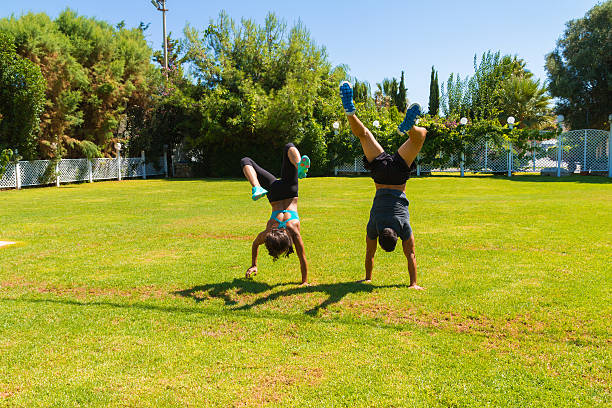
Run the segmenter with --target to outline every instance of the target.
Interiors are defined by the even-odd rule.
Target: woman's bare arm
[[[268,231],[266,230],[258,234],[252,244],[252,261],[251,265],[246,272],[246,278],[249,278],[257,274],[257,264],[258,250],[259,246],[264,243],[265,237]]]
[[[302,285],[308,284],[308,264],[306,259],[304,243],[303,242],[300,231],[300,225],[298,221],[296,223],[289,225],[287,230],[291,232],[296,254],[299,259],[302,278]]]

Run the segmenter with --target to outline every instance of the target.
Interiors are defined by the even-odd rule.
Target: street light
[[[166,0],[151,0],[151,2],[157,10],[163,12],[163,30],[164,62],[164,66],[167,77],[168,65],[167,45],[166,24],[166,13],[169,9],[166,9]]]
[[[464,177],[464,169],[465,155],[463,149],[463,140],[462,141],[461,161],[460,164],[460,173],[461,177]],[[465,125],[467,125],[468,121],[467,117],[462,117],[460,120],[460,124],[463,126],[461,130],[462,138],[463,139],[463,136],[465,132]]]
[[[511,141],[509,146],[508,153],[508,177],[512,177],[512,166],[513,162],[512,151],[512,144]],[[509,126],[509,128],[512,132],[512,130],[516,121],[514,117],[510,115],[507,119],[507,122]]]
[[[507,122],[509,126],[510,130],[512,130],[514,126],[516,120],[515,119],[513,116],[511,116],[507,118]]]

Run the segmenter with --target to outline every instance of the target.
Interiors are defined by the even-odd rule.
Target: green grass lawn
[[[365,227],[375,188],[369,178],[312,178],[300,182],[300,212],[312,287],[299,287],[299,265],[295,256],[273,263],[262,247],[258,276],[251,282],[242,277],[250,262],[250,242],[264,226],[271,210],[265,200],[253,203],[246,180],[160,180],[109,182],[0,192],[0,240],[19,241],[18,245],[0,249],[0,406],[35,407],[161,407],[166,406],[379,407],[494,406],[499,407],[612,406],[612,185],[609,179],[593,177],[553,179],[526,175],[512,178],[446,176],[411,179],[407,186],[412,226],[416,235],[419,282],[427,291],[410,291],[406,261],[401,251],[377,253],[373,284],[354,283],[364,277]]]

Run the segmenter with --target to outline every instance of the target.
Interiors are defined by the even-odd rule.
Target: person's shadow
[[[232,310],[248,310],[279,298],[302,294],[319,292],[329,295],[327,299],[313,308],[305,311],[307,315],[316,316],[320,310],[325,309],[331,305],[337,303],[348,294],[359,293],[370,293],[376,289],[389,288],[406,288],[410,285],[402,284],[377,286],[370,283],[358,282],[340,282],[329,284],[322,284],[307,286],[297,286],[271,293],[244,305],[232,308]],[[197,302],[212,298],[223,299],[228,306],[235,306],[240,302],[235,298],[241,295],[257,295],[281,286],[295,285],[291,283],[283,283],[272,285],[247,279],[234,279],[233,281],[220,283],[196,286],[190,289],[174,292],[175,295],[192,298]]]
[[[233,281],[195,286],[189,289],[173,292],[174,295],[191,298],[197,302],[201,302],[211,298],[223,299],[226,305],[231,306],[238,304],[238,300],[236,298],[242,295],[263,293],[279,286],[291,285],[291,283],[281,283],[273,285],[246,279],[234,279]]]

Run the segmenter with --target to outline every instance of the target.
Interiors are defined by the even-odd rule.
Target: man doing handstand
[[[427,132],[425,128],[413,126],[421,112],[419,104],[413,104],[408,108],[404,121],[399,125],[398,130],[401,134],[408,134],[409,138],[402,144],[394,155],[386,153],[371,133],[355,115],[356,109],[353,102],[353,91],[350,83],[345,81],[340,84],[340,93],[344,109],[352,131],[355,136],[359,138],[364,152],[364,167],[370,171],[375,184],[376,192],[370,213],[370,217],[366,230],[366,255],[365,264],[366,274],[364,282],[370,282],[372,278],[373,262],[377,247],[376,239],[385,251],[390,252],[394,250],[399,236],[402,240],[402,247],[407,260],[410,279],[410,288],[422,290],[423,288],[417,285],[417,270],[415,252],[415,240],[409,221],[408,200],[405,194],[405,186],[410,173],[410,167],[422,148]]]

